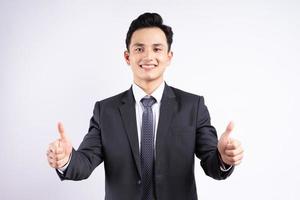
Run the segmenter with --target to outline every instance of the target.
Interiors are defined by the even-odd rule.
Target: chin
[[[155,77],[157,76],[153,77],[155,76],[151,77],[148,77],[143,80],[147,82],[152,82],[160,80],[160,77]]]

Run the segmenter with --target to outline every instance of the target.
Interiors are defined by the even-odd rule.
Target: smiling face
[[[136,30],[133,34],[131,38],[131,42],[129,46],[129,51],[125,51],[124,54],[125,59],[128,65],[130,65],[132,70],[133,74],[134,81],[137,85],[142,86],[149,84],[153,84],[158,86],[163,80],[163,75],[166,68],[170,63],[173,53],[170,51],[168,51],[168,46],[166,37],[163,31],[159,28],[153,27],[149,28],[144,28]]]

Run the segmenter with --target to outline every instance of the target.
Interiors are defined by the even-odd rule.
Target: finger
[[[56,154],[55,160],[58,161],[65,159],[66,155],[63,153],[59,154]]]
[[[63,147],[59,146],[61,147],[57,147],[55,151],[56,154],[61,154],[65,152]]]
[[[57,161],[56,165],[57,163],[57,168],[60,168],[66,165],[68,161],[68,159],[66,156],[64,159]]]
[[[55,148],[54,148],[50,146],[49,145],[47,153],[48,152],[55,152]]]
[[[242,161],[243,160],[239,160],[237,161],[233,161],[228,163],[228,165],[236,166],[240,164]]]
[[[231,157],[233,157],[243,153],[243,149],[241,148],[237,148],[239,149],[229,150],[225,150],[225,152],[226,156]]]
[[[62,154],[62,153],[64,154],[65,153],[65,149],[63,147],[59,146],[56,145],[58,145],[56,141],[56,143],[54,142],[55,143],[51,143],[49,146],[46,154],[50,156],[52,157],[50,158],[55,158],[57,154]]]
[[[225,148],[227,149],[225,150],[233,150],[237,149],[241,147],[241,143],[237,140],[231,140],[231,142],[227,144]]]
[[[55,153],[54,153],[50,151],[48,152],[47,153],[47,157],[51,159],[54,159],[56,157]]]
[[[56,160],[52,158],[47,157],[49,158],[47,159],[49,163],[53,164],[54,162],[55,164]]]
[[[228,164],[235,165],[241,162],[242,158],[243,158],[243,154],[238,155],[233,157],[228,157],[224,158],[230,163]]]
[[[58,140],[57,139],[54,143],[55,149],[59,148],[60,144],[60,141]]]
[[[243,154],[240,154],[234,157],[233,158],[233,164],[235,164],[236,166],[236,164],[241,162],[243,158]]]
[[[233,130],[234,129],[234,125],[233,121],[230,121],[229,124],[228,124],[226,129],[224,133],[223,134],[224,137],[229,138],[230,134]]]
[[[58,129],[60,136],[61,139],[66,140],[67,139],[66,136],[63,124],[60,122],[58,122]]]
[[[228,165],[236,166],[237,165],[241,163],[243,161],[241,160],[234,161],[230,160],[227,159],[226,161],[226,159],[224,160],[222,161]]]
[[[55,160],[53,159],[48,159],[48,162],[51,167],[56,168],[56,164],[57,165]]]
[[[53,143],[50,143],[48,147],[48,151],[55,153],[56,149],[56,145],[54,141]]]

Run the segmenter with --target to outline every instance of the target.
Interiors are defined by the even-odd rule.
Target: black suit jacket
[[[220,171],[220,162],[217,147],[217,136],[215,128],[211,126],[209,113],[204,103],[203,97],[187,93],[178,89],[166,85],[162,97],[156,139],[155,180],[155,191],[157,200],[196,200],[197,196],[194,172],[194,161],[195,155],[201,159],[201,165],[206,174],[215,179],[224,179],[232,173],[233,168],[227,172]],[[130,89],[122,93],[104,100],[96,102],[90,124],[89,130],[76,152],[73,148],[71,162],[63,175],[59,173],[58,174],[62,180],[80,180],[88,178],[94,169],[102,162],[104,162],[105,174],[105,199],[110,200],[141,200],[141,168],[137,129],[135,107],[135,101],[131,87]]]

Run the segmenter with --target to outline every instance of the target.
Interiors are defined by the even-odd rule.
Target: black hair
[[[161,16],[159,14],[155,13],[148,13],[148,12],[141,15],[137,18],[131,22],[131,24],[127,33],[126,40],[126,47],[129,52],[129,47],[131,42],[131,38],[134,32],[139,29],[146,28],[156,27],[161,29],[164,33],[166,37],[168,46],[168,51],[170,51],[172,42],[173,40],[173,32],[171,27],[164,24],[163,25],[163,20]]]

